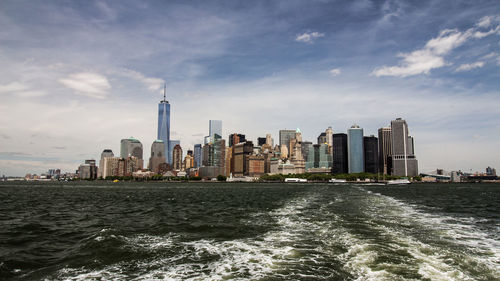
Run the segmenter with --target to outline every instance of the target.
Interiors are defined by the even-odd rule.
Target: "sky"
[[[0,175],[23,176],[27,173],[43,173],[50,169],[74,172],[85,159],[99,159],[102,151],[108,147],[118,156],[121,139],[132,136],[142,141],[145,159],[149,158],[151,145],[157,136],[158,103],[163,97],[163,83],[167,82],[167,98],[171,105],[171,139],[180,139],[184,152],[207,136],[209,119],[223,120],[223,134],[241,133],[254,141],[270,132],[277,143],[279,130],[301,128],[304,140],[316,142],[317,136],[330,126],[337,133],[345,133],[354,123],[363,128],[365,135],[377,135],[377,130],[399,117],[405,119],[415,140],[415,150],[421,172],[429,172],[439,168],[447,170],[484,171],[487,166],[500,168],[500,1],[429,0],[415,1],[331,1],[325,0],[239,1],[45,1],[0,0]]]

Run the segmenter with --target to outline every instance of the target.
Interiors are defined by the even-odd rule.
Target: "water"
[[[493,184],[475,184],[387,186],[312,184],[174,183],[111,183],[84,182],[80,183],[0,183],[0,279],[15,280],[284,280],[500,280],[500,186]]]

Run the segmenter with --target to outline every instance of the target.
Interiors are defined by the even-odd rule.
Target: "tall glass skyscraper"
[[[364,172],[364,159],[363,136],[363,129],[356,125],[353,125],[348,131],[348,173],[359,173]]]
[[[210,141],[211,143],[215,143],[216,139],[215,139],[214,135],[218,135],[219,138],[222,138],[222,121],[220,120],[209,120],[209,133]]]
[[[170,141],[170,105],[166,98],[166,84],[164,90],[164,99],[159,103],[158,112],[158,128],[157,139],[163,140],[165,146],[165,150],[163,150],[167,153],[166,162],[171,165],[172,154],[171,156]]]

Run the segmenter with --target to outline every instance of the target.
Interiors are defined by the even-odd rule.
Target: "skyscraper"
[[[151,154],[149,162],[149,168],[152,172],[157,173],[159,173],[161,169],[160,168],[161,164],[166,163],[165,150],[164,140],[156,140],[152,143],[151,148]]]
[[[280,130],[279,133],[279,143],[280,147],[284,145],[286,146],[287,150],[288,153],[291,154],[290,141],[290,140],[295,139],[296,135],[296,130]]]
[[[215,138],[214,136],[216,133],[219,137],[220,139],[222,136],[222,121],[220,120],[209,120],[209,134],[210,140],[212,143],[215,142]]]
[[[349,173],[360,173],[364,171],[364,160],[363,137],[363,129],[357,125],[353,125],[348,131],[348,161]]]
[[[101,157],[99,162],[98,173],[98,177],[102,177],[103,173],[104,162],[104,158],[110,157],[114,157],[114,155],[111,149],[104,149],[102,153],[101,152]]]
[[[120,155],[121,158],[126,158],[130,156],[133,156],[139,159],[143,159],[143,149],[142,145],[140,141],[132,137],[129,137],[131,138],[121,140]]]
[[[176,144],[173,149],[173,151],[172,156],[173,154],[172,164],[173,170],[181,170],[182,168],[182,149],[180,145],[178,144]]]
[[[171,165],[172,168],[173,165],[172,159],[173,155],[173,150],[176,145],[180,145],[180,140],[170,140],[169,148],[170,148],[169,154],[170,158],[168,161]]]
[[[231,147],[236,144],[242,142],[246,142],[245,135],[243,134],[239,134],[236,133],[229,135],[229,139],[228,137],[229,143],[229,147]]]
[[[368,173],[372,173],[375,174],[379,172],[379,165],[378,144],[378,140],[375,136],[371,135],[371,136],[363,138],[364,152],[364,171]]]
[[[202,166],[202,145],[200,144],[195,144],[194,147],[194,165],[195,163],[194,167],[198,168]]]
[[[166,98],[166,83],[164,86],[164,99],[159,103],[158,110],[158,124],[157,139],[162,140],[165,146],[164,151],[167,153],[166,158],[167,163],[171,165],[171,159],[170,134],[170,105]]]
[[[392,152],[391,161],[391,174],[398,176],[414,176],[418,175],[418,163],[416,158],[413,153],[414,149],[413,139],[408,134],[408,127],[406,121],[401,118],[397,118],[396,120],[391,121]],[[409,140],[411,140],[412,144],[409,144]]]
[[[379,156],[379,169],[380,173],[384,174],[388,174],[390,173],[390,169],[388,167],[388,159],[389,157],[392,153],[391,132],[391,128],[389,127],[383,127],[378,130],[378,134]]]
[[[348,173],[348,156],[347,135],[343,133],[337,133],[332,136],[333,155],[332,174],[341,174]]]

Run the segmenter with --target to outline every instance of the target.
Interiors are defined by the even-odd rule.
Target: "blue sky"
[[[3,1],[0,6],[0,175],[23,175],[28,172],[41,173],[52,167],[72,172],[84,159],[99,158],[103,149],[110,148],[118,155],[120,139],[133,136],[142,141],[147,160],[152,142],[156,137],[157,103],[162,97],[162,82],[167,81],[167,96],[172,105],[172,133],[186,151],[208,135],[208,119],[223,119],[223,133],[242,132],[252,140],[271,132],[277,143],[279,129],[301,128],[305,139],[312,141],[330,125],[337,132],[345,132],[354,122],[364,128],[365,135],[376,134],[378,129],[398,117],[406,119],[415,141],[420,170],[424,172],[439,168],[450,170],[483,171],[487,165],[500,168],[500,76],[500,3],[493,1],[158,1]]]

